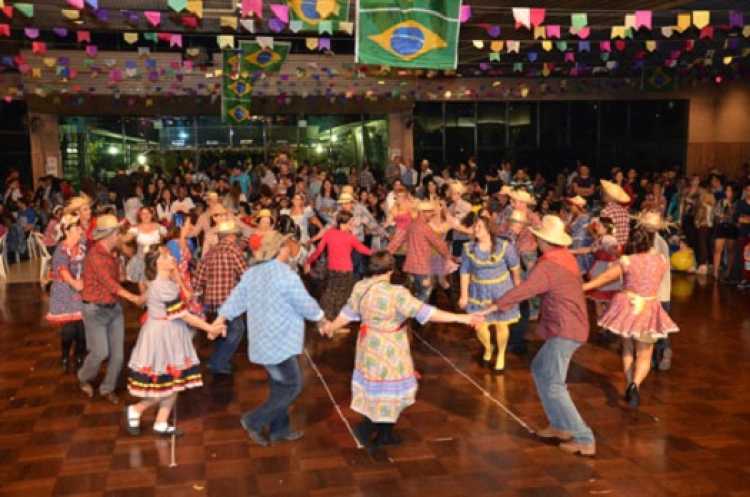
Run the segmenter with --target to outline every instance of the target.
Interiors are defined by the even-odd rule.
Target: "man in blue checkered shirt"
[[[268,371],[270,391],[268,399],[258,407],[243,414],[241,424],[252,440],[260,445],[265,446],[272,442],[297,440],[303,436],[302,431],[291,431],[288,408],[302,391],[302,376],[297,357],[303,352],[304,342],[305,320],[314,321],[323,324],[324,314],[315,299],[310,296],[299,277],[286,262],[300,251],[298,235],[274,232],[265,237],[262,245],[256,253],[256,259],[262,262],[246,271],[218,312],[217,322],[230,321],[243,313],[247,313],[248,355],[250,362],[262,365]],[[267,437],[263,432],[268,429]]]

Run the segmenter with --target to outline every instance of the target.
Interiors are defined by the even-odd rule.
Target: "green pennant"
[[[170,8],[176,12],[180,12],[187,8],[187,0],[168,0],[168,5]]]
[[[562,52],[566,51],[567,47],[568,46],[566,41],[557,41],[556,44],[558,50]]]
[[[500,62],[500,53],[498,52],[490,52],[489,55],[489,61],[492,62]]]
[[[34,18],[34,5],[31,3],[14,3],[13,6],[18,11],[27,18]]]
[[[154,43],[158,42],[158,38],[157,33],[153,32],[146,32],[142,34],[144,40],[146,41],[150,41]]]
[[[609,60],[609,52],[602,52],[600,55],[601,60],[605,62]]]
[[[571,21],[572,27],[579,29],[584,27],[588,25],[587,14],[585,13],[574,13],[571,17]]]
[[[318,24],[318,33],[321,34],[327,33],[329,34],[333,34],[333,22],[329,20],[323,20],[325,21],[320,21]]]

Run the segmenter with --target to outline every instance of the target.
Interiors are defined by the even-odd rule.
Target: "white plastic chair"
[[[6,244],[7,232],[0,237],[0,279],[7,280],[7,246]]]
[[[33,232],[30,238],[33,238],[36,252],[41,260],[40,263],[40,274],[39,279],[41,284],[44,286],[49,281],[48,274],[52,257],[49,252],[47,247],[44,242],[44,235],[40,232]]]
[[[27,252],[30,260],[38,258],[40,256],[37,243],[36,236],[39,232],[33,231],[28,234],[27,240]]]

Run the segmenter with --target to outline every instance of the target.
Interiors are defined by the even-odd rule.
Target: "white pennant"
[[[255,20],[253,19],[241,19],[240,21],[240,25],[247,31],[251,33],[255,33]]]

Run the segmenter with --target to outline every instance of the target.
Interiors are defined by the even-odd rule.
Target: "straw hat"
[[[118,231],[119,229],[119,223],[116,216],[109,214],[104,214],[96,218],[96,224],[91,237],[95,240],[100,240],[105,238]]]
[[[600,183],[603,190],[604,194],[616,202],[623,204],[630,202],[630,197],[624,190],[624,189],[615,183],[607,180],[600,180]]]
[[[216,231],[218,235],[237,234],[240,230],[234,220],[230,219],[229,220],[225,220],[218,223]]]
[[[424,201],[424,200],[419,202],[417,206],[418,210],[422,212],[427,211],[432,211],[436,210],[435,204],[433,202],[429,201]]]
[[[341,193],[341,194],[338,199],[337,203],[340,204],[353,203],[354,199],[354,197],[349,193]]]
[[[510,191],[509,196],[511,199],[528,205],[535,205],[536,201],[530,193],[524,189],[514,189]]]
[[[452,181],[449,185],[451,191],[461,195],[465,194],[466,188],[464,184],[458,181]]]
[[[500,190],[500,195],[510,196],[510,195],[512,192],[512,190],[510,186],[508,185],[503,185]]]
[[[535,235],[538,238],[554,245],[563,246],[568,246],[572,244],[572,239],[565,230],[565,224],[558,216],[550,215],[545,215],[542,219],[542,226],[538,229],[530,228],[531,233]]]
[[[633,217],[639,226],[641,226],[650,231],[658,232],[669,228],[671,224],[663,218],[659,212],[655,211],[642,211]]]
[[[268,209],[261,209],[258,214],[257,217],[259,219],[265,218],[269,218],[273,219],[273,213]]]
[[[69,229],[72,226],[78,223],[80,219],[78,215],[70,214],[65,214],[55,228],[55,238],[58,242],[64,238],[65,231]]]
[[[64,214],[70,214],[77,213],[82,207],[91,205],[91,200],[86,194],[81,194],[81,195],[71,198],[67,204],[64,209]]]
[[[586,199],[579,195],[577,195],[571,198],[565,198],[565,201],[570,204],[578,207],[582,209],[586,207],[587,202]]]
[[[520,224],[524,224],[528,223],[527,213],[519,210],[513,210],[508,218],[509,222],[519,223]]]
[[[281,249],[284,243],[293,237],[291,234],[283,235],[278,232],[274,231],[269,233],[263,237],[260,247],[254,252],[255,259],[260,262],[269,260],[275,257]]]

